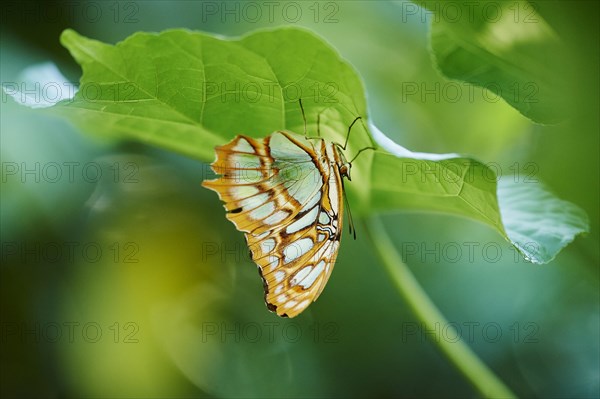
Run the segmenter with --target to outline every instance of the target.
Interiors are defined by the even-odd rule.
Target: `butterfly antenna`
[[[320,122],[321,116],[326,110],[327,112],[328,107],[327,107],[323,109],[317,114],[317,134],[319,138],[321,137],[320,128]]]
[[[321,137],[320,132],[320,117],[321,113],[319,113],[317,117],[317,133],[318,137]]]
[[[350,165],[360,154],[361,153],[366,150],[375,150],[378,148],[374,147],[370,146],[371,147],[367,147],[363,148],[357,152],[357,154],[349,161]]]
[[[304,109],[302,103],[301,98],[299,98],[299,105],[301,110],[302,116],[304,123],[304,135],[306,138],[307,134],[307,122]]]
[[[346,149],[350,134],[351,130],[351,129],[353,126],[357,121],[362,119],[363,118],[359,116],[355,118],[353,122],[349,125],[347,134],[345,142],[343,147],[341,148],[344,150]]]
[[[354,236],[354,240],[356,240],[356,231],[355,227],[351,213],[350,206],[345,190],[344,183],[343,179],[342,181],[342,190],[345,204],[348,211],[349,227],[349,233]]]

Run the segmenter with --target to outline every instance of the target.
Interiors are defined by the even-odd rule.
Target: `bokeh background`
[[[241,234],[229,223],[215,194],[199,186],[207,165],[141,144],[88,136],[57,117],[19,106],[3,93],[1,105],[2,220],[0,393],[5,397],[475,397],[479,395],[440,352],[393,287],[370,247],[358,219],[358,240],[344,238],[334,274],[319,301],[296,320],[279,319],[264,308],[262,286]],[[503,102],[478,89],[455,100],[442,94],[406,95],[406,82],[431,90],[449,83],[434,69],[428,49],[429,12],[407,13],[407,2],[368,1],[334,2],[254,2],[250,9],[242,2],[146,1],[2,2],[1,47],[1,83],[18,82],[20,71],[33,64],[52,60],[75,83],[81,72],[57,38],[65,27],[112,44],[135,32],[181,27],[234,36],[259,28],[290,24],[308,27],[324,37],[353,64],[364,79],[372,121],[402,146],[418,151],[467,153],[500,166],[505,175],[513,173],[515,163],[543,182],[560,197],[583,207],[591,218],[591,234],[576,239],[549,265],[525,263],[492,229],[472,221],[441,215],[399,213],[385,216],[385,224],[405,260],[433,300],[482,360],[520,397],[599,397],[599,350],[598,139],[598,5],[594,2],[540,2],[546,19],[573,44],[573,61],[585,89],[566,101],[583,104],[569,121],[556,126],[535,125]],[[438,326],[443,340],[454,340],[446,326]]]

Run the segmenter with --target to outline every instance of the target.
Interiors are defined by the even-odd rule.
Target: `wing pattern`
[[[310,139],[288,132],[279,131],[261,140],[239,135],[227,144],[216,148],[217,158],[211,166],[220,177],[214,180],[202,182],[204,186],[217,192],[227,211],[227,218],[233,222],[238,230],[244,232],[254,261],[258,266],[265,292],[265,301],[269,309],[284,317],[295,317],[318,298],[331,274],[339,250],[343,210],[341,177],[337,164],[339,157],[335,147],[321,139]]]

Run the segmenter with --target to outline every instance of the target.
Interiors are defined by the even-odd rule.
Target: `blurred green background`
[[[479,395],[440,353],[400,297],[370,249],[359,220],[357,242],[345,235],[333,276],[319,301],[295,320],[279,319],[265,309],[261,283],[241,235],[227,220],[215,195],[199,186],[207,165],[143,145],[86,136],[58,118],[20,106],[4,94],[1,101],[2,220],[0,393],[5,397],[475,397]],[[493,230],[481,224],[439,214],[387,214],[384,221],[404,259],[437,305],[486,364],[520,397],[599,397],[599,247],[598,6],[596,2],[541,2],[538,8],[560,37],[572,45],[572,65],[582,86],[566,102],[581,104],[569,120],[556,126],[535,125],[502,101],[461,83],[464,91],[458,100],[442,93],[406,95],[407,82],[429,90],[449,84],[434,68],[428,50],[428,11],[411,12],[407,2],[271,2],[116,1],[62,2],[3,2],[1,34],[1,82],[19,82],[19,72],[32,64],[52,60],[75,83],[81,72],[57,38],[64,28],[73,28],[86,36],[113,44],[137,31],[159,31],[177,26],[234,36],[259,28],[289,24],[308,27],[324,37],[357,69],[365,81],[371,120],[395,141],[414,151],[467,153],[500,166],[509,176],[518,162],[559,196],[584,208],[590,217],[591,233],[574,241],[549,265],[533,265],[522,260]],[[442,339],[454,340],[446,326],[438,326]]]

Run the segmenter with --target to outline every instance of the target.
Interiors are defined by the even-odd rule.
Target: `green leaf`
[[[540,182],[524,182],[518,183],[508,178],[504,178],[499,181],[498,188],[498,199],[505,230],[512,244],[529,260],[535,263],[546,263],[552,260],[560,250],[568,244],[579,234],[583,232],[589,232],[589,221],[585,212],[573,204],[555,197]]]
[[[69,117],[84,128],[103,134],[114,133],[170,149],[206,161],[214,159],[214,146],[224,143],[238,134],[262,137],[276,130],[286,129],[301,132],[304,127],[297,99],[302,98],[310,127],[316,127],[316,115],[325,109],[321,127],[325,136],[340,140],[344,138],[336,123],[342,121],[345,126],[357,115],[367,114],[362,85],[355,72],[328,46],[313,35],[303,30],[282,28],[278,33],[262,31],[238,40],[225,40],[206,34],[184,30],[170,30],[160,34],[138,33],[113,46],[83,37],[71,30],[64,31],[60,40],[82,67],[81,88],[73,100],[63,105]],[[335,115],[334,130],[327,115]],[[363,134],[362,143],[369,141]]]
[[[575,205],[557,198],[536,181],[498,176],[493,169],[474,159],[452,154],[428,154],[411,152],[387,139],[374,125],[370,130],[389,153],[377,152],[373,161],[371,181],[371,209],[375,211],[386,211],[398,209],[427,212],[437,212],[462,216],[480,221],[493,227],[504,237],[528,260],[534,263],[548,263],[578,235],[589,231],[589,221],[584,211]]]
[[[569,97],[564,94],[571,90],[567,80],[569,55],[565,45],[552,28],[538,12],[535,4],[524,1],[494,1],[450,3],[434,1],[417,1],[433,13],[431,27],[431,50],[439,70],[448,78],[464,81],[491,90],[490,99],[499,96],[525,116],[538,123],[557,123],[569,116]]]
[[[275,30],[259,31],[238,39],[222,39],[198,32],[171,30],[159,34],[137,33],[114,46],[85,38],[70,30],[64,31],[61,40],[84,69],[80,88],[73,100],[62,102],[51,108],[62,113],[86,130],[106,135],[137,140],[170,150],[177,151],[206,162],[214,160],[214,147],[230,140],[238,133],[262,138],[274,131],[285,129],[302,133],[305,125],[297,101],[301,96],[306,113],[308,133],[314,135],[319,114],[321,135],[326,139],[343,143],[349,125],[356,116],[367,117],[363,86],[358,74],[324,41],[306,30],[291,28],[280,28]],[[509,240],[529,259],[536,262],[548,262],[576,235],[587,230],[587,221],[580,211],[561,213],[560,209],[578,209],[571,204],[555,209],[554,204],[567,204],[540,190],[529,192],[530,186],[518,186],[520,201],[497,198],[505,193],[512,199],[511,191],[497,191],[497,177],[492,170],[477,160],[453,154],[442,155],[413,153],[392,142],[372,125],[356,123],[346,152],[349,160],[360,149],[373,144],[372,133],[382,149],[365,153],[356,160],[352,172],[353,180],[346,188],[353,210],[364,215],[385,211],[414,210],[445,213],[467,217],[488,224]],[[544,212],[530,205],[540,201],[553,210]],[[549,224],[557,227],[550,231],[543,228]],[[533,241],[538,246],[524,245]],[[518,220],[528,220],[527,226]]]

